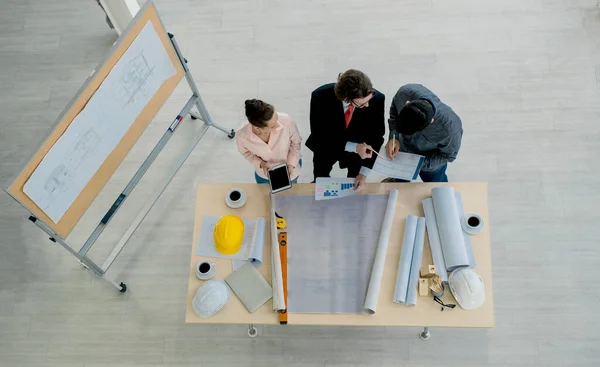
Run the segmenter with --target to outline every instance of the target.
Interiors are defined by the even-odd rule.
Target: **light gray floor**
[[[243,122],[243,99],[258,96],[293,116],[307,138],[310,91],[350,67],[364,70],[389,100],[399,86],[409,82],[421,82],[435,91],[463,117],[465,134],[460,155],[448,170],[451,181],[489,181],[493,253],[496,327],[490,330],[435,330],[427,344],[416,338],[416,328],[260,327],[261,337],[253,340],[245,337],[245,326],[199,326],[183,324],[190,250],[195,185],[200,182],[252,182],[252,169],[237,153],[234,143],[217,131],[209,132],[109,273],[116,279],[126,281],[130,289],[124,296],[83,270],[71,257],[27,220],[24,211],[6,195],[0,195],[0,366],[114,367],[119,366],[494,366],[507,364],[541,366],[600,366],[599,302],[600,176],[597,159],[600,154],[600,21],[596,0],[367,0],[357,1],[159,0],[158,8],[168,29],[177,36],[215,121],[234,128]],[[0,0],[0,179],[6,185],[115,39],[94,0]],[[182,83],[69,239],[79,245],[189,96],[186,86]],[[198,125],[187,121],[91,254],[100,264]],[[301,181],[310,181],[311,155],[306,149]]]

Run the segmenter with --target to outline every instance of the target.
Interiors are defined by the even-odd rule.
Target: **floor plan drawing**
[[[23,191],[57,224],[107,158],[123,138],[143,110],[166,80],[175,75],[176,70],[152,23],[149,21],[114,66],[80,113],[75,117],[66,130],[47,153],[24,186]]]

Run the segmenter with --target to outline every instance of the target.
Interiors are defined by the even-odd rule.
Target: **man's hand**
[[[396,158],[395,157],[398,153],[400,148],[400,144],[399,140],[394,138],[395,139],[390,139],[386,145],[386,152],[388,156],[392,159]]]
[[[364,159],[371,158],[373,153],[373,149],[370,145],[362,143],[358,144],[357,143],[356,152],[362,159]]]
[[[355,192],[359,192],[363,190],[366,186],[366,176],[361,174],[360,174],[355,178],[354,182],[354,186],[353,188]]]

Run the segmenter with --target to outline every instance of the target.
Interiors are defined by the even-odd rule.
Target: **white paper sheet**
[[[452,271],[457,268],[462,267],[469,266],[470,264],[468,252],[466,248],[464,232],[462,229],[456,198],[453,187],[437,187],[432,189],[432,198],[434,209],[442,250],[447,271]]]
[[[405,228],[402,245],[401,252],[397,274],[395,290],[393,301],[396,303],[406,303],[411,266],[414,249],[417,227],[418,217],[410,215],[406,219]]]
[[[426,221],[427,234],[429,242],[432,258],[436,273],[441,277],[443,282],[448,282],[448,274],[447,272],[441,245],[440,238],[437,226],[435,213],[432,198],[427,198],[422,201],[423,209]]]
[[[396,203],[398,195],[398,189],[392,189],[389,195],[388,201],[385,214],[382,225],[372,270],[364,306],[366,313],[371,314],[375,314],[380,291],[381,282],[383,275],[388,244],[393,220],[395,212]]]
[[[59,221],[103,163],[121,140],[141,112],[165,81],[174,75],[176,71],[151,22],[148,22],[127,50],[118,61],[84,108],[75,118],[66,130],[44,157],[24,186],[24,191],[55,223]]]
[[[262,254],[264,247],[264,240],[265,222],[264,218],[250,219],[242,219],[244,223],[244,235],[241,248],[238,252],[232,255],[223,255],[216,250],[214,240],[214,228],[216,224],[221,217],[217,216],[203,216],[196,251],[196,256],[202,256],[249,261],[253,262],[257,266],[262,263]]]
[[[420,270],[422,262],[424,242],[426,222],[424,217],[419,217],[418,219],[415,240],[415,244],[413,250],[410,273],[408,284],[408,290],[406,300],[406,305],[416,305],[418,290],[418,285],[420,274]]]
[[[276,225],[275,204],[274,202],[275,198],[271,193],[270,198],[270,224],[271,246],[271,257],[272,277],[271,284],[273,292],[273,311],[286,310],[286,303],[284,298],[283,281],[282,269],[280,255],[278,238]]]
[[[325,200],[351,196],[356,194],[353,188],[354,184],[354,178],[316,178],[315,195],[315,200]]]
[[[385,195],[357,195],[340,200],[315,201],[313,195],[275,195],[275,207],[278,213],[286,219],[288,242],[287,250],[288,298],[288,312],[295,313],[348,314],[362,314],[373,263],[389,196]]]
[[[417,178],[425,157],[418,155],[409,153],[399,152],[394,160],[386,159],[378,155],[374,165],[373,170],[387,177],[388,177],[406,180],[416,180]]]

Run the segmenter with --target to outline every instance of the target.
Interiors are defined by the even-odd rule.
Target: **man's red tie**
[[[354,108],[354,106],[353,104],[349,104],[344,114],[345,118],[345,123],[347,129],[351,120]]]

